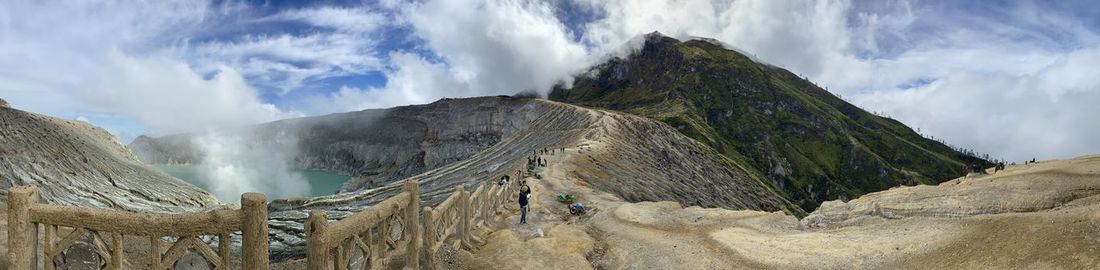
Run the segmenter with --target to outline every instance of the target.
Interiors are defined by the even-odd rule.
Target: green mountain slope
[[[750,166],[805,210],[814,210],[822,201],[849,198],[899,185],[930,184],[961,175],[965,163],[992,164],[987,161],[958,152],[945,145],[921,136],[900,122],[868,113],[786,70],[757,62],[738,52],[726,49],[716,42],[701,40],[681,41],[655,33],[644,36],[646,45],[626,58],[615,58],[594,67],[584,76],[578,77],[571,88],[558,87],[549,95],[552,100],[624,111],[660,120],[674,127],[684,134],[712,147],[732,160],[731,166]]]

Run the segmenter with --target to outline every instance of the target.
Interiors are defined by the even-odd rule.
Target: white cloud
[[[235,41],[214,41],[193,45],[186,45],[173,49],[179,58],[186,59],[202,71],[214,70],[223,65],[228,65],[237,69],[254,83],[262,86],[280,89],[283,94],[303,86],[307,80],[311,80],[366,73],[381,68],[381,60],[374,56],[375,42],[359,34],[335,33],[297,35],[283,34],[272,36],[245,36]]]
[[[1053,157],[1100,151],[1100,145],[1085,137],[1100,128],[1080,116],[1097,114],[1088,104],[1099,102],[1100,77],[1090,67],[1100,65],[1099,36],[1078,18],[1066,16],[1039,3],[1023,2],[999,6],[904,1],[874,2],[773,0],[769,1],[573,0],[567,6],[558,1],[514,0],[431,0],[404,2],[388,0],[375,5],[338,7],[315,4],[265,14],[242,2],[166,1],[131,3],[84,1],[70,3],[14,0],[0,6],[0,95],[17,107],[67,117],[107,113],[125,115],[160,133],[216,125],[230,125],[300,115],[265,101],[260,96],[312,113],[424,103],[443,98],[516,93],[522,90],[543,91],[620,48],[637,35],[657,31],[679,38],[698,36],[715,38],[778,66],[786,67],[873,111],[883,112],[954,144],[1006,158]],[[385,86],[371,88],[370,84],[322,85],[324,80],[377,72],[385,74]],[[599,16],[592,22],[579,22],[581,33],[569,32],[559,7],[579,7]],[[271,25],[299,25],[293,32]]]
[[[877,2],[854,4],[848,1],[650,1],[634,0],[582,1],[586,6],[605,16],[585,26],[585,40],[603,51],[610,51],[635,35],[656,30],[681,39],[691,36],[712,37],[749,52],[766,61],[803,75],[869,110],[882,112],[950,143],[1011,160],[1060,157],[1100,152],[1100,142],[1087,138],[1089,134],[1100,134],[1100,122],[1086,120],[1100,112],[1094,104],[1100,104],[1100,73],[1089,67],[1100,65],[1096,49],[1098,36],[1079,22],[1032,3],[992,7],[1004,14],[992,15],[945,3]]]
[[[581,44],[570,39],[570,34],[565,27],[555,16],[553,8],[547,2],[522,0],[456,1],[432,0],[398,7],[416,38],[424,43],[423,47],[441,59],[433,61],[409,52],[391,53],[389,64],[393,70],[386,73],[388,82],[385,87],[365,89],[346,87],[329,97],[330,102],[345,105],[336,108],[357,109],[430,102],[442,97],[465,97],[486,95],[511,94],[526,90],[545,93],[557,82],[570,82],[572,74],[581,70],[591,64],[589,53]]]
[[[765,1],[675,1],[614,0],[610,1],[584,1],[588,7],[601,11],[604,17],[586,25],[584,36],[587,42],[594,44],[604,53],[611,52],[637,35],[655,31],[677,38],[708,37],[723,41],[778,66],[785,67],[826,84],[838,87],[857,85],[865,82],[871,77],[868,65],[854,56],[856,37],[849,28],[847,14],[851,7],[849,1],[805,1],[787,0]],[[877,22],[882,19],[870,19]]]
[[[305,61],[336,62],[329,66],[355,71],[369,61],[351,56],[343,42],[353,38],[324,36],[320,37],[253,39],[250,47],[222,47],[207,44],[187,45],[191,36],[230,19],[219,17],[239,12],[243,7],[235,5],[216,5],[201,1],[159,1],[138,3],[86,2],[8,1],[0,9],[0,92],[23,109],[52,115],[95,114],[118,114],[140,121],[150,132],[159,134],[202,129],[213,126],[246,124],[300,115],[281,110],[259,98],[260,94],[241,73],[252,72],[268,67],[281,67],[299,74],[312,69],[281,65],[285,63],[269,60],[263,53],[286,56],[285,61]],[[262,53],[245,63],[229,61],[234,48]],[[223,55],[208,53],[220,49]],[[203,52],[195,48],[214,48]]]
[[[426,47],[444,59],[458,79],[470,82],[476,92],[488,94],[492,93],[509,94],[524,90],[546,90],[559,81],[568,78],[569,74],[587,66],[587,52],[581,45],[572,41],[565,27],[555,16],[552,6],[545,2],[524,0],[456,1],[437,1],[424,2],[410,9],[406,14],[416,36],[424,40]],[[440,23],[439,18],[446,18],[447,23]]]
[[[942,75],[936,82],[909,90],[880,91],[856,97],[857,102],[884,112],[937,137],[944,137],[950,143],[992,154],[993,158],[1005,158],[1016,161],[1038,158],[1070,157],[1096,153],[1100,146],[1089,134],[1100,134],[1100,125],[1093,118],[1100,113],[1100,107],[1095,106],[1100,100],[1100,82],[1095,71],[1075,65],[1079,63],[1100,63],[1098,48],[1087,48],[1065,55],[1029,74],[1017,74],[989,69],[982,71],[960,71]],[[1013,62],[1013,59],[990,60],[996,63]],[[1092,80],[1082,79],[1090,75]]]
[[[386,72],[386,76],[390,82],[386,87],[364,89],[346,86],[342,87],[338,91],[327,97],[313,100],[312,104],[314,108],[324,108],[320,112],[335,112],[357,110],[369,108],[381,108],[412,104],[422,104],[431,102],[442,97],[473,96],[478,94],[468,84],[455,77],[445,65],[438,63],[432,63],[415,53],[392,53],[389,58],[391,62],[397,69]]]
[[[382,60],[377,57],[378,33],[388,23],[384,14],[364,8],[351,7],[347,8],[321,6],[320,7],[293,9],[256,19],[242,20],[243,27],[257,27],[265,24],[297,22],[321,29],[302,33],[254,34],[247,33],[234,38],[201,42],[196,44],[184,43],[168,50],[177,57],[186,60],[204,73],[215,70],[221,65],[228,65],[240,71],[251,83],[264,87],[280,89],[280,95],[306,86],[312,81],[343,76],[363,74],[382,68]]]
[[[82,97],[92,105],[132,117],[140,121],[153,130],[160,132],[177,132],[194,131],[212,127],[236,126],[302,115],[295,113],[281,111],[273,105],[264,103],[258,99],[256,90],[249,86],[240,74],[228,67],[222,67],[208,80],[189,68],[186,64],[169,60],[152,58],[139,58],[113,53],[98,74],[97,79],[84,86],[86,90],[81,91]]]
[[[276,20],[299,21],[306,22],[315,26],[325,27],[342,32],[369,33],[379,29],[384,24],[385,16],[379,13],[363,8],[316,7],[318,8],[312,8],[296,9],[283,12],[262,20]]]

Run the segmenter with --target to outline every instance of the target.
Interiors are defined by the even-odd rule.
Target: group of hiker
[[[538,167],[544,167],[547,165],[547,161],[539,156],[528,157],[528,165]]]
[[[519,224],[527,224],[527,214],[529,211],[529,201],[533,197],[531,188],[527,185],[526,180],[520,180],[520,186],[517,199],[520,211]],[[566,147],[554,148],[545,147],[541,149],[532,150],[532,156],[528,156],[528,166],[547,167],[548,161],[540,156],[545,155],[552,155],[560,151],[564,153]],[[575,202],[568,206],[570,213],[581,216],[584,212],[584,206],[579,202]],[[498,184],[502,186],[508,185],[510,180],[510,176],[505,175],[500,178]]]
[[[538,167],[545,167],[548,165],[548,161],[541,156],[544,155],[553,155],[558,152],[564,152],[566,147],[554,148],[545,147],[541,149],[537,149],[532,151],[532,155],[528,157],[528,165]]]

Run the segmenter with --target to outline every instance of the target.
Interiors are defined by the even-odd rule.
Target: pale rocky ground
[[[208,192],[144,165],[132,155],[128,148],[116,142],[113,136],[103,129],[81,121],[66,120],[0,106],[0,196],[6,197],[9,188],[13,186],[30,185],[38,186],[40,196],[45,203],[121,209],[131,211],[154,212],[199,211],[214,207],[218,202]]]
[[[587,183],[569,176],[578,164],[576,157],[586,151],[600,152],[601,145],[571,148],[564,155],[548,156],[552,164],[540,172],[542,180],[529,179],[537,199],[533,205],[530,225],[517,225],[518,212],[513,211],[506,226],[488,236],[486,245],[471,251],[461,251],[456,263],[445,266],[457,269],[839,269],[861,268],[900,269],[1098,269],[1100,262],[1100,155],[1012,166],[996,174],[955,179],[936,186],[901,187],[866,195],[847,203],[831,201],[802,221],[780,212],[738,211],[717,208],[683,207],[673,202],[651,202],[627,203],[613,195],[592,190]],[[582,217],[569,216],[564,205],[553,200],[558,192],[578,194],[579,200],[594,208],[594,212]]]

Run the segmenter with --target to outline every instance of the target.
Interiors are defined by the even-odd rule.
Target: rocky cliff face
[[[126,147],[117,143],[111,135],[102,129],[83,122],[65,120],[22,111],[7,107],[0,107],[0,193],[5,195],[10,187],[20,185],[38,185],[42,199],[51,204],[113,208],[132,211],[157,212],[199,211],[216,205],[218,201],[205,191],[146,166],[136,159]]]
[[[298,139],[299,155],[292,161],[295,168],[335,171],[354,176],[342,187],[341,192],[369,189],[465,159],[497,143],[528,124],[534,118],[520,109],[526,100],[507,97],[480,98],[445,100],[425,105],[406,106],[389,109],[377,109],[312,117],[282,120],[246,128],[261,142],[281,132],[293,132]],[[148,163],[195,163],[202,160],[202,152],[192,142],[193,134],[179,134],[157,138],[139,137],[130,145],[140,159]]]
[[[550,94],[551,99],[571,103],[620,110],[659,120],[676,127],[680,132],[708,145],[737,163],[744,164],[759,173],[809,212],[825,200],[855,198],[864,193],[882,190],[898,185],[931,184],[942,179],[950,179],[963,173],[963,164],[992,164],[987,161],[960,153],[938,142],[924,138],[900,122],[868,113],[786,70],[757,62],[712,40],[681,41],[655,33],[646,36],[644,46],[626,58],[615,58],[594,67],[584,76],[578,77],[571,88],[557,88]]]

